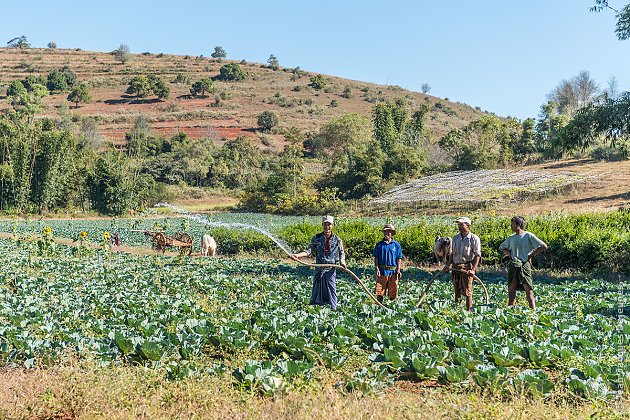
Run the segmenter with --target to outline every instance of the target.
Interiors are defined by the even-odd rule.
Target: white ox
[[[217,249],[217,245],[214,238],[208,234],[204,234],[202,238],[202,252],[203,256],[215,256],[216,251]]]

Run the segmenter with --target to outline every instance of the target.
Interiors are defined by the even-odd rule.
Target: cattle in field
[[[451,237],[441,237],[437,236],[435,240],[434,247],[434,253],[436,258],[438,262],[445,264],[448,260],[451,252]]]
[[[202,255],[205,256],[215,256],[216,251],[217,249],[217,245],[213,237],[207,234],[204,234],[202,238]]]

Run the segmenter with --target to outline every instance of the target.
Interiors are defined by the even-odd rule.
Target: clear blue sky
[[[615,21],[613,12],[589,13],[593,0],[472,1],[468,0],[439,1],[301,0],[167,1],[34,1],[7,1],[2,6],[2,24],[0,28],[0,46],[16,36],[25,35],[33,47],[45,47],[48,42],[55,41],[59,48],[79,48],[96,51],[111,51],[124,42],[135,53],[146,52],[209,56],[216,45],[222,46],[230,58],[265,63],[271,53],[277,56],[281,65],[358,80],[397,85],[417,92],[425,81],[432,87],[430,94],[470,104],[503,116],[536,117],[547,93],[562,80],[586,69],[604,87],[614,74],[621,90],[630,90],[630,41],[617,41],[614,32]],[[611,6],[623,6],[629,0],[610,0]]]

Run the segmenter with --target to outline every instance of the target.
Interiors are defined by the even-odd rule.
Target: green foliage
[[[7,96],[9,97],[14,96],[18,96],[23,95],[27,93],[27,91],[24,85],[21,81],[17,80],[15,80],[8,86],[7,91]]]
[[[268,59],[267,62],[270,68],[275,71],[279,69],[279,62],[276,56],[272,54],[271,54]]]
[[[336,161],[341,158],[348,158],[354,149],[370,141],[371,137],[371,125],[369,119],[358,114],[347,114],[334,119],[320,128],[319,133],[307,139],[304,144],[305,149],[310,156],[317,157],[326,156]]]
[[[54,238],[53,231],[50,227],[45,227],[42,231],[41,237],[37,240],[37,255],[44,257],[50,257],[55,255],[57,250],[56,245]]]
[[[352,97],[352,90],[350,86],[346,86],[343,91],[342,96],[343,97],[347,99],[353,98]]]
[[[609,99],[601,105],[591,105],[580,109],[562,129],[560,133],[557,145],[563,152],[579,149],[583,150],[596,144],[600,138],[612,144],[627,142],[630,138],[630,92],[626,92],[617,99]]]
[[[147,78],[152,92],[156,95],[159,100],[167,99],[170,94],[170,88],[168,87],[160,76],[151,75]]]
[[[266,162],[260,150],[255,146],[245,137],[237,137],[239,138],[229,140],[218,150],[210,167],[208,172],[207,185],[213,187],[228,188],[233,189],[242,188],[255,190],[259,188],[265,173]]]
[[[125,181],[120,158],[112,155],[103,155],[98,158],[93,172],[88,177],[87,183],[89,188],[89,197],[93,207],[101,213],[109,215],[118,215],[126,213],[131,207],[131,186]]]
[[[494,116],[484,116],[467,125],[462,129],[451,130],[447,135],[440,140],[439,145],[451,154],[456,169],[472,170],[477,169],[491,169],[506,165],[513,160],[512,151],[512,145],[521,138],[521,127],[518,121],[512,119],[504,120]]]
[[[630,213],[618,212],[607,214],[573,215],[568,216],[554,215],[528,218],[526,229],[532,232],[549,246],[549,251],[534,259],[536,266],[554,269],[576,269],[588,272],[593,270],[630,272],[624,261],[630,257],[630,235],[623,229],[630,221]],[[422,219],[398,229],[396,239],[401,243],[406,257],[418,262],[430,262],[433,258],[433,244],[436,236],[454,235],[456,231],[451,220],[447,219],[440,221]],[[499,245],[511,234],[509,218],[481,218],[473,221],[473,232],[480,237],[482,244],[482,260],[489,265],[500,263]],[[368,222],[351,220],[347,222],[339,221],[336,225],[336,231],[343,239],[349,255],[359,258],[368,258],[380,233],[379,229]],[[317,223],[289,226],[282,231],[281,237],[286,238],[292,247],[301,248],[319,228]]]
[[[559,103],[551,101],[541,106],[541,112],[538,120],[536,124],[537,149],[547,158],[556,158],[561,157],[562,153],[560,145],[561,141],[560,137],[562,128],[568,123],[569,119],[566,115],[560,114],[559,109]]]
[[[218,80],[227,81],[238,81],[245,80],[246,76],[239,64],[235,63],[228,63],[220,68],[220,73],[217,77]]]
[[[314,76],[310,77],[310,82],[309,86],[310,86],[317,90],[321,90],[324,89],[327,84],[327,81],[323,75],[319,74]]]
[[[52,41],[48,43],[47,46],[50,49],[56,49],[57,47],[57,46],[56,42]]]
[[[151,86],[148,77],[143,75],[133,77],[129,82],[126,92],[129,94],[134,95],[139,98],[148,96],[151,91]]]
[[[489,393],[500,400],[521,397],[538,399],[575,397],[606,402],[616,395],[624,398],[630,378],[627,366],[618,363],[620,338],[629,335],[628,308],[619,307],[619,288],[627,289],[628,281],[614,283],[598,278],[557,277],[536,279],[536,295],[540,303],[535,313],[520,306],[508,308],[494,303],[505,299],[505,278],[491,272],[479,272],[488,290],[492,305],[477,304],[474,312],[467,312],[452,302],[452,283],[446,276],[434,282],[427,302],[418,310],[414,306],[433,273],[413,267],[405,271],[400,297],[385,310],[370,303],[357,284],[340,272],[336,283],[341,302],[336,312],[308,304],[313,270],[271,259],[222,258],[185,260],[159,256],[150,257],[119,253],[72,255],[68,247],[58,246],[54,256],[37,256],[35,245],[0,239],[0,262],[4,281],[0,291],[4,343],[0,348],[0,359],[24,368],[65,363],[68,351],[99,362],[121,364],[129,369],[153,369],[177,380],[193,374],[219,376],[218,381],[230,381],[227,372],[231,372],[234,388],[269,396],[279,394],[292,387],[308,387],[323,376],[344,378],[337,386],[349,393],[368,394],[387,388],[394,378],[435,379],[454,392]],[[131,220],[55,220],[50,223],[58,237],[74,238],[82,232],[104,240],[114,224],[128,232],[125,240],[148,244],[142,232],[130,232]],[[270,238],[248,230],[234,230],[221,227],[209,231],[228,255],[239,252],[280,255]],[[347,250],[366,249],[368,257],[380,236],[381,219],[366,226],[364,222],[338,219],[334,230],[343,238]],[[42,232],[43,224],[32,220],[0,221],[2,231],[15,224],[18,233]],[[313,234],[322,231],[317,218],[313,224],[302,224],[293,231],[304,240],[297,247],[303,250]],[[602,214],[589,216],[596,230],[610,222],[608,235],[628,219],[602,218]],[[349,261],[351,270],[369,279],[374,267]],[[448,226],[455,231],[452,221],[422,218],[424,225]],[[168,231],[180,227],[180,220],[157,220]],[[256,219],[266,228],[280,218],[260,217]],[[137,228],[150,230],[154,220],[138,220]],[[560,216],[568,232],[578,219]],[[208,226],[190,224],[198,239]],[[410,225],[397,224],[400,236]],[[473,292],[476,304],[481,295],[477,286]],[[508,219],[499,219],[495,225],[503,227]]]
[[[91,101],[91,97],[89,88],[86,83],[82,83],[74,88],[73,88],[67,98],[68,101],[75,103],[75,108],[78,108],[78,103],[87,103]]]
[[[399,97],[394,103],[389,102],[376,105],[373,109],[372,117],[373,125],[374,138],[379,141],[382,150],[387,154],[391,152],[395,147],[403,141],[403,137],[406,131],[408,120],[408,112],[405,100]]]
[[[66,91],[70,88],[74,87],[76,82],[76,75],[69,67],[65,66],[60,69],[55,69],[50,72],[47,77],[46,85],[49,91],[54,92],[62,92]]]
[[[625,40],[630,39],[630,4],[625,5],[624,7],[619,10],[616,10],[609,6],[608,0],[595,0],[595,6],[591,7],[589,11],[598,12],[606,9],[610,9],[615,11],[617,20],[615,32],[619,40]]]
[[[7,47],[10,48],[14,48],[23,49],[30,48],[30,44],[27,40],[26,36],[22,35],[23,36],[17,37],[12,39],[7,42]]]
[[[224,49],[220,46],[216,46],[213,53],[211,53],[211,57],[219,60],[220,61],[225,58],[226,58],[227,55]]]
[[[191,87],[190,90],[191,95],[195,97],[200,96],[205,96],[205,92],[213,93],[215,90],[212,80],[213,79],[207,78],[194,82]]]
[[[187,85],[190,84],[191,78],[189,75],[181,73],[178,73],[174,79],[173,78],[172,83],[179,84],[183,84]]]
[[[276,114],[272,111],[263,111],[258,117],[257,122],[258,126],[264,131],[269,131],[278,124],[279,120]]]

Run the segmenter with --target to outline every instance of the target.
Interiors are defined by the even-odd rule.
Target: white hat
[[[331,224],[334,224],[334,220],[333,216],[327,215],[322,217],[322,224],[327,222]]]
[[[469,225],[471,225],[471,221],[470,218],[466,217],[461,217],[454,221],[456,223],[465,223]]]

